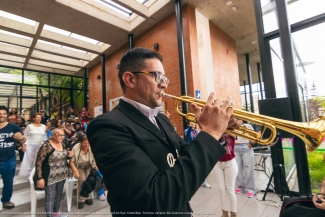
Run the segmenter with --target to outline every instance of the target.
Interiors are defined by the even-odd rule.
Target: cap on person
[[[76,117],[74,119],[76,120],[80,118]]]
[[[40,110],[40,113],[44,113],[44,110]]]

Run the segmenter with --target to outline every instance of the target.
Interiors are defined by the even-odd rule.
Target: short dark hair
[[[120,61],[118,75],[121,87],[122,87],[123,93],[125,90],[125,86],[124,82],[122,78],[123,74],[128,71],[131,72],[138,72],[142,70],[146,67],[146,63],[145,60],[148,59],[155,59],[153,58],[159,59],[163,63],[163,59],[161,55],[155,51],[145,48],[137,47],[127,51],[123,56]]]
[[[7,114],[9,113],[8,108],[6,106],[0,105],[0,110],[5,110]]]
[[[39,116],[38,115],[42,117],[42,114],[38,113],[34,113],[32,117],[35,118],[37,117],[35,116]]]

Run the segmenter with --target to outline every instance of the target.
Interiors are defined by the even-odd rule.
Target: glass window
[[[3,81],[17,83],[22,83],[22,71],[21,69],[9,68],[4,67],[0,67],[0,81]]]
[[[84,105],[84,91],[78,90],[73,90],[73,107],[75,114],[79,115],[79,114],[81,110]]]
[[[292,37],[295,43],[294,44],[296,51],[296,56],[299,56],[299,62],[296,62],[296,67],[301,74],[301,77],[306,76],[306,80],[309,94],[308,98],[310,99],[314,96],[311,95],[316,91],[311,91],[313,84],[314,84],[317,91],[316,96],[325,96],[325,87],[324,83],[325,77],[325,54],[324,50],[325,44],[325,23],[324,23],[296,32],[292,33]],[[304,82],[302,77],[302,83]]]
[[[72,87],[78,89],[83,89],[84,81],[84,79],[83,78],[73,77],[73,82]]]
[[[301,0],[297,1],[287,1],[288,6],[287,6],[289,22],[290,25],[298,22],[312,17],[321,14],[325,12],[325,1],[323,0]]]
[[[67,119],[66,114],[66,113],[69,109],[71,105],[71,103],[70,90],[61,90],[61,105],[60,110],[61,114],[61,118],[65,120]]]
[[[268,33],[272,31],[277,30],[278,28],[277,14],[275,1],[267,0],[260,0],[262,13],[263,25],[264,29],[264,33]]]
[[[280,43],[279,38],[278,38],[270,41],[271,52],[272,66],[274,78],[275,87],[276,91],[276,97],[278,98],[287,97],[287,95],[284,70],[283,61],[280,54],[282,52],[278,53],[278,48],[280,47]],[[274,46],[274,50],[273,48]]]
[[[61,76],[61,83],[62,83],[61,87],[71,88],[71,76]]]
[[[61,77],[62,76],[58,75],[51,74],[50,77],[50,86],[60,87],[61,85]]]
[[[59,110],[60,112],[60,89],[52,88],[50,88],[49,91],[49,97],[50,95],[49,102],[50,105],[49,110],[50,110],[49,113],[51,117],[55,117],[56,115],[60,115]]]
[[[291,191],[299,192],[298,181],[298,179],[296,173],[296,167],[294,154],[294,150],[293,146],[294,138],[281,138],[283,150],[283,155],[285,171],[285,175],[288,183],[290,183],[289,187]]]
[[[62,87],[71,87],[71,78],[70,76],[66,76],[51,74],[50,77],[50,84],[51,86]]]
[[[24,73],[24,84],[34,84],[48,86],[48,78],[49,74],[47,73],[34,72],[34,71],[25,70]]]

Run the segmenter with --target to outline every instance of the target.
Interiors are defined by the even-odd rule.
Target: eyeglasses
[[[55,136],[65,137],[64,136],[66,135],[62,134],[55,134]]]
[[[159,84],[161,84],[164,80],[166,84],[167,87],[169,83],[169,79],[161,74],[159,73],[161,72],[151,72],[143,71],[141,72],[130,72],[134,74],[138,73],[151,74],[153,74],[155,77],[155,81]]]

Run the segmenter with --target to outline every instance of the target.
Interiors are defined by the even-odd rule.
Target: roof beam
[[[46,52],[62,56],[71,57],[77,59],[83,59],[81,60],[91,61],[92,59],[90,54],[82,53],[77,51],[71,50],[64,48],[39,42],[35,45],[35,49],[41,50]]]
[[[25,59],[25,58],[17,56],[9,55],[5,54],[1,54],[3,55],[0,55],[0,59],[14,62],[24,63]]]
[[[54,68],[57,69],[63,69],[63,70],[75,72],[79,70],[80,68],[68,66],[65,66],[61,64],[52,63],[38,60],[32,59],[30,59],[29,64],[37,65],[41,66]]]
[[[12,62],[4,60],[0,60],[0,65],[4,66],[8,66],[12,67],[21,68],[23,67],[23,63]]]
[[[23,35],[30,37],[34,37],[33,36],[35,32],[34,26],[33,26],[23,23],[0,16],[0,29],[2,29],[11,32]]]
[[[56,63],[70,66],[77,67],[84,67],[84,65],[90,63],[87,61],[79,60],[63,57],[55,55],[37,51],[34,51],[31,56],[31,59],[35,59],[42,60],[48,62]]]
[[[35,33],[33,38],[29,47],[30,47],[25,60],[23,68],[24,66],[24,69],[27,65],[31,55],[33,51],[38,39],[39,39],[41,32],[44,26],[44,23],[36,23],[35,28]]]
[[[0,33],[0,42],[1,42],[17,45],[25,47],[29,47],[30,45],[30,40],[23,38],[7,34],[3,33]]]
[[[96,45],[77,39],[67,36],[63,35],[50,31],[43,29],[43,30],[40,36],[40,39],[54,43],[59,44],[77,49],[86,51],[94,53],[101,54],[102,50],[101,46]]]
[[[108,12],[107,11],[108,7],[104,9],[103,5],[97,6],[96,2],[91,2],[91,4],[89,0],[76,1],[72,0],[54,0],[57,2],[64,5],[74,9],[103,21],[119,28],[129,31],[129,25],[128,21],[125,20],[120,18],[121,15],[114,15],[119,12],[113,12],[113,10]],[[93,7],[89,7],[90,4]]]
[[[40,71],[54,73],[62,74],[67,75],[74,75],[75,73],[75,72],[59,69],[50,68],[42,66],[40,66],[36,65],[28,64],[26,68],[26,69]]]
[[[46,30],[42,29],[39,39],[70,47],[77,49],[86,51],[94,53],[101,54],[102,53],[102,49],[106,49],[100,46],[96,45],[77,39],[73,38],[53,32]],[[36,26],[36,31],[35,30],[35,26],[33,26],[23,23],[6,18],[0,16],[0,29],[1,29],[18,34],[27,36],[32,38],[35,37],[35,32],[41,29]]]
[[[19,56],[26,57],[26,56],[28,52],[28,48],[25,48],[13,46],[5,44],[0,44],[0,53],[3,53],[13,55]]]
[[[132,1],[132,2],[128,0],[111,0],[114,2],[128,9],[144,18],[149,18],[150,16],[148,8],[144,5],[136,1]]]

